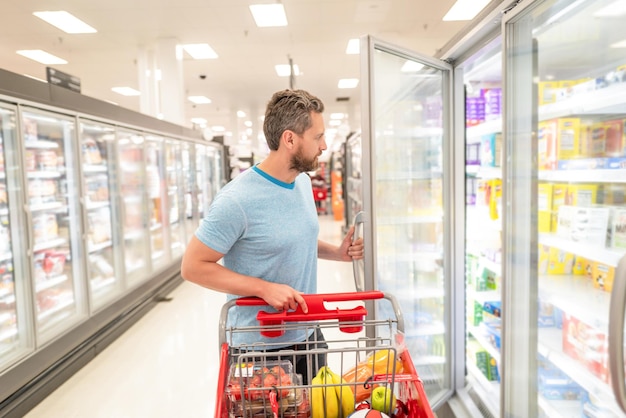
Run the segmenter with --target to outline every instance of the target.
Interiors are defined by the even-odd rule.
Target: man
[[[306,313],[308,308],[302,294],[317,293],[317,258],[342,261],[364,258],[362,238],[352,244],[353,228],[338,246],[318,240],[319,224],[310,179],[306,172],[315,170],[318,165],[318,158],[327,147],[324,134],[323,104],[321,100],[303,90],[285,90],[275,93],[267,105],[263,129],[270,152],[263,161],[237,176],[218,193],[188,246],[182,260],[181,273],[184,279],[210,289],[227,293],[229,300],[244,296],[255,296],[261,298],[276,311],[292,310],[299,306]],[[238,346],[262,342],[278,347],[298,348],[304,346],[293,343],[311,341],[324,341],[321,332],[293,328],[280,337],[266,338],[257,333],[234,333],[232,344]],[[258,325],[256,315],[259,310],[272,310],[267,307],[237,307],[229,312],[229,325],[239,328]],[[300,363],[295,369],[307,380],[306,367]],[[217,263],[223,259],[223,265]]]

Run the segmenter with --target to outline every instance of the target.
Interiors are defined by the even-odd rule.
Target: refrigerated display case
[[[38,341],[44,342],[52,339],[86,317],[87,311],[85,283],[81,279],[85,256],[79,239],[82,235],[77,184],[77,158],[74,139],[77,122],[71,118],[30,108],[24,108],[22,114],[24,165],[26,176],[28,215],[31,221],[29,257],[31,266],[36,312],[36,327]]]
[[[169,225],[169,217],[166,206],[169,197],[171,197],[167,192],[167,187],[165,177],[163,150],[164,144],[163,138],[150,135],[146,137],[145,147],[146,159],[145,171],[146,173],[146,186],[148,206],[148,214],[150,233],[150,247],[149,251],[151,259],[151,270],[158,270],[170,262],[169,249],[165,230]]]
[[[368,36],[361,38],[362,80],[363,123],[362,140],[362,180],[365,253],[372,256],[364,258],[365,290],[376,289],[391,293],[398,298],[406,325],[406,344],[415,363],[416,370],[423,381],[430,402],[435,405],[444,400],[451,390],[449,345],[451,336],[447,318],[446,271],[451,253],[444,250],[449,246],[448,213],[444,206],[444,191],[447,187],[443,157],[449,134],[448,119],[450,64],[405,50]],[[377,304],[374,317],[388,317],[387,305]]]
[[[26,244],[21,227],[25,221],[21,215],[18,190],[19,179],[16,174],[22,165],[17,157],[18,137],[17,108],[0,105],[0,371],[34,350],[34,330],[29,325],[32,321],[30,297],[26,260],[24,248]]]
[[[81,164],[83,195],[83,217],[86,221],[85,227],[87,243],[87,273],[91,304],[93,309],[97,309],[120,294],[123,289],[121,258],[116,243],[120,242],[118,229],[113,227],[120,215],[116,211],[118,198],[114,183],[115,174],[115,130],[114,126],[96,122],[81,120],[80,125]]]
[[[223,173],[223,145],[203,140],[200,133],[28,78],[0,69],[0,381],[0,416],[20,417],[103,349],[180,283],[180,261],[185,245],[201,218],[197,204],[199,190],[211,197],[222,185],[223,177],[213,173]],[[202,145],[205,160],[210,154],[211,175],[195,177],[196,145]]]
[[[624,10],[618,1],[535,1],[518,8],[505,23],[505,39],[508,49],[505,60],[505,83],[507,116],[505,120],[505,149],[508,160],[506,188],[505,269],[508,286],[506,294],[509,313],[503,327],[510,330],[503,342],[527,355],[505,359],[509,374],[522,373],[533,385],[516,394],[522,399],[506,399],[507,410],[552,417],[577,416],[624,416],[609,383],[611,378],[623,380],[623,370],[609,369],[608,335],[621,332],[621,351],[623,347],[623,329],[609,329],[609,315],[615,283],[626,278],[616,276],[615,270],[626,249],[622,238],[626,187],[626,153],[624,134],[626,119],[626,66]],[[530,324],[521,310],[532,312]]]
[[[346,192],[344,198],[345,199],[344,206],[345,215],[344,234],[351,227],[357,214],[363,210],[363,204],[362,177],[361,173],[362,167],[362,145],[360,132],[355,132],[346,139],[345,148],[345,157],[344,170],[345,188]]]

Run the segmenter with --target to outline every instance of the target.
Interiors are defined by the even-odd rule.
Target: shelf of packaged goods
[[[25,140],[24,143],[25,147],[31,149],[55,149],[59,148],[59,144],[56,142],[45,140]]]
[[[563,275],[543,275],[539,277],[539,297],[542,302],[549,303],[558,308],[565,313],[572,315],[589,325],[595,328],[602,329],[606,329],[608,325],[610,298],[610,293],[593,287],[591,280],[585,276]]]
[[[494,179],[502,179],[502,167],[489,166],[471,165],[466,165],[466,175],[473,177],[487,180]]]
[[[56,313],[61,311],[66,308],[74,304],[74,299],[69,297],[63,299],[52,307],[38,314],[38,321],[42,321]]]
[[[36,292],[38,293],[42,291],[56,286],[68,280],[68,276],[63,274],[61,275],[55,276],[51,278],[48,278],[42,281],[37,280],[35,284]]]
[[[551,400],[544,397],[545,396],[538,395],[538,407],[542,410],[544,415],[548,418],[577,418],[581,417],[581,402],[577,400]]]
[[[64,174],[60,171],[28,171],[27,174],[28,179],[55,179],[59,178]]]
[[[615,403],[612,390],[608,383],[604,382],[584,368],[582,364],[562,352],[562,330],[557,328],[539,328],[538,333],[538,352],[555,366],[568,375],[573,380],[585,390],[597,398],[599,402],[611,409],[618,417],[623,414]]]
[[[30,203],[29,206],[31,212],[52,211],[56,211],[59,209],[64,209],[67,207],[64,203],[56,201],[52,201],[54,202],[40,203]]]
[[[471,299],[481,304],[482,306],[486,302],[501,301],[501,296],[500,291],[496,290],[492,290],[478,291],[469,288],[466,290],[468,299]]]
[[[42,241],[44,242],[39,242],[34,246],[33,251],[33,252],[37,252],[53,248],[62,246],[67,245],[67,240],[63,238],[55,238],[57,239],[53,239]]]
[[[588,259],[606,264],[612,266],[616,266],[620,259],[626,254],[626,250],[622,249],[616,249],[600,247],[587,244],[583,242],[577,242],[557,236],[553,234],[539,234],[539,243],[550,247],[554,247],[569,253],[583,256]]]
[[[626,183],[626,169],[565,169],[563,170],[543,170],[538,172],[538,179],[542,181],[556,182],[575,183],[581,182],[584,183]]]
[[[108,171],[107,165],[103,164],[98,165],[92,164],[86,164],[84,165],[83,166],[83,172],[86,173],[104,173]]]
[[[546,104],[539,107],[539,121],[548,120],[563,117],[580,115],[607,114],[621,114],[626,113],[626,83],[617,83],[600,89],[579,93],[568,98],[555,103]]]
[[[467,205],[466,208],[467,219],[466,223],[468,232],[467,233],[470,239],[474,236],[484,236],[485,231],[496,232],[502,232],[502,223],[501,219],[496,217],[495,219],[491,218],[489,206],[485,205],[478,205]]]
[[[100,251],[104,249],[110,248],[113,244],[111,240],[107,240],[107,241],[100,242],[95,244],[93,243],[88,243],[88,252],[90,253],[94,253]]]
[[[86,204],[86,210],[91,211],[99,209],[110,206],[110,202],[108,200],[106,201],[87,201]]]
[[[470,362],[466,362],[469,380],[473,388],[477,393],[479,397],[488,409],[492,416],[496,417],[499,416],[500,383],[496,381],[489,381],[479,369],[477,366]]]
[[[132,230],[124,234],[124,239],[128,241],[132,241],[142,239],[145,235],[143,230],[135,229],[137,230]]]
[[[501,117],[496,119],[490,120],[474,126],[466,127],[466,133],[467,143],[469,144],[473,143],[480,142],[482,136],[502,132],[502,121]]]
[[[469,326],[468,324],[467,330],[474,338],[489,354],[496,362],[498,364],[500,364],[500,350],[494,346],[491,342],[488,332],[480,326],[479,327]]]

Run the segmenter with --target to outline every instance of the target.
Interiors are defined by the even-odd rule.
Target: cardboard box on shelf
[[[611,247],[619,249],[626,249],[626,208],[613,208],[612,216],[611,221]]]
[[[607,157],[620,157],[625,155],[626,147],[625,129],[626,119],[618,119],[604,122],[606,130],[605,131],[605,151]]]
[[[568,205],[580,207],[589,207],[597,203],[598,185],[596,184],[569,184],[567,187],[567,192],[565,200],[565,204]]]
[[[615,268],[606,264],[597,261],[593,262],[592,277],[593,286],[598,289],[603,290],[607,292],[611,292],[613,286],[615,273]]]
[[[586,245],[603,248],[606,248],[607,233],[609,225],[610,208],[605,208],[595,207],[591,208],[563,205],[559,208],[558,215],[557,230],[556,232],[558,236],[571,241],[583,243]]]
[[[606,334],[597,330],[568,313],[564,311],[563,316],[563,325],[562,340],[563,352],[586,367],[589,371],[604,382],[608,382],[608,343]]]
[[[558,81],[540,81],[538,84],[538,100],[540,105],[548,104],[556,102],[556,90],[560,87]]]
[[[559,118],[557,124],[557,128],[558,144],[557,159],[561,160],[568,159],[580,158],[584,156],[581,148],[580,133],[580,120],[577,118]]]
[[[548,233],[551,231],[552,213],[552,199],[553,193],[552,189],[553,187],[552,183],[539,183],[538,186],[538,231],[541,233]]]
[[[572,274],[577,275],[587,275],[590,279],[591,277],[592,265],[592,261],[587,259],[582,256],[578,254],[574,256],[574,262],[572,270]]]
[[[596,122],[591,127],[591,141],[589,147],[590,156],[595,157],[606,157],[606,125],[602,122]]]
[[[552,186],[552,191],[551,224],[551,232],[555,233],[557,229],[557,225],[558,211],[559,207],[565,204],[568,189],[568,185],[563,183],[553,183]]]
[[[480,150],[480,164],[484,167],[501,167],[502,149],[502,133],[493,133],[481,137]]]
[[[552,275],[565,275],[572,274],[573,267],[574,263],[574,255],[566,252],[552,246],[549,250],[547,272],[547,274]]]
[[[548,121],[543,121],[538,123],[538,170],[553,170],[557,168],[557,152],[558,124],[556,120],[552,120]]]

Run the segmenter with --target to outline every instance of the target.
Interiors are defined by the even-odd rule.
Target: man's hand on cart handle
[[[295,310],[299,304],[304,313],[308,313],[308,307],[305,300],[302,295],[303,293],[297,291],[288,285],[282,284],[270,283],[268,282],[263,294],[259,296],[269,305],[278,311]]]

